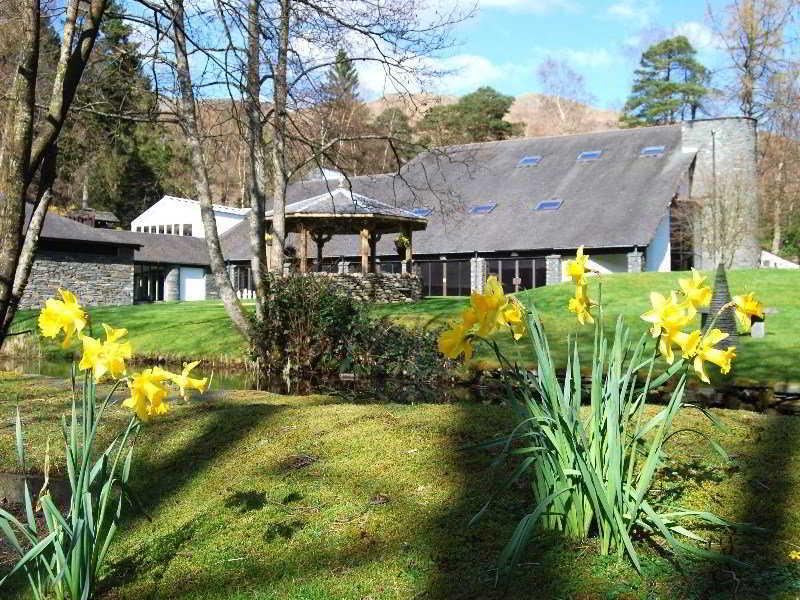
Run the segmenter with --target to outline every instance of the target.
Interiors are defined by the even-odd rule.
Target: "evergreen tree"
[[[507,139],[519,133],[521,127],[504,119],[514,101],[512,96],[503,95],[490,87],[482,87],[474,92],[462,97],[456,104],[434,107],[425,113],[418,129],[424,141],[436,146]]]
[[[621,121],[625,126],[657,125],[673,123],[679,120],[694,119],[703,106],[703,102],[708,93],[709,72],[696,58],[696,51],[685,36],[676,36],[657,43],[649,47],[642,55],[639,68],[635,72],[634,82],[631,94],[625,105]]]
[[[335,61],[326,75],[322,88],[324,102],[345,102],[358,100],[358,93],[359,81],[357,71],[347,54],[343,49],[339,49],[336,54]]]

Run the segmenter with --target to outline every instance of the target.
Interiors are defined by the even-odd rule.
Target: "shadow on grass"
[[[736,476],[740,481],[732,519],[756,527],[735,532],[723,539],[720,550],[744,564],[710,561],[697,561],[690,564],[676,590],[676,597],[711,599],[796,597],[800,590],[800,562],[789,557],[791,551],[800,549],[800,539],[797,528],[800,499],[798,495],[798,468],[800,464],[800,419],[776,415],[754,417],[748,437],[735,450]]]

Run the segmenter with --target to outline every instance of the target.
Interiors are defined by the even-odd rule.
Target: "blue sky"
[[[538,91],[536,68],[547,55],[564,60],[585,77],[588,90],[596,99],[596,106],[620,109],[629,91],[632,74],[642,50],[648,43],[667,35],[681,33],[686,35],[699,51],[700,59],[711,68],[719,66],[720,57],[707,16],[706,1],[698,0],[480,0],[477,16],[460,25],[454,33],[459,43],[440,61],[443,66],[458,70],[431,84],[432,89],[443,93],[464,94],[481,85],[490,85],[504,93],[515,95]],[[362,77],[366,95],[370,95],[370,82]],[[712,9],[719,11],[724,3],[711,1]]]

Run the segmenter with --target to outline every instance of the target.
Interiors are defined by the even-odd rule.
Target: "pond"
[[[297,378],[288,380],[278,377],[266,380],[253,368],[235,367],[201,363],[196,371],[210,378],[209,391],[220,393],[229,390],[259,390],[282,394],[306,395],[315,393],[339,395],[355,402],[371,402],[378,401],[403,403],[468,401],[475,402],[498,402],[498,391],[495,384],[465,384],[445,382],[437,385],[423,384],[411,379],[405,380],[384,378],[380,379],[361,379],[345,374],[341,376],[311,381]],[[0,371],[57,378],[67,380],[71,375],[72,364],[65,359],[42,356],[21,358],[0,356]],[[182,364],[159,363],[164,369],[180,372]]]

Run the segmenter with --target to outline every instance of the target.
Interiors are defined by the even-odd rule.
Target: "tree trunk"
[[[286,195],[286,175],[287,171],[285,134],[287,123],[287,99],[288,93],[287,70],[291,0],[280,0],[280,17],[278,33],[278,43],[277,62],[274,69],[273,95],[274,109],[271,125],[272,131],[273,201],[273,219],[272,268],[282,274],[286,238],[285,217]]]
[[[28,169],[33,133],[33,119],[35,104],[37,71],[39,52],[40,10],[38,0],[32,0],[22,23],[22,48],[19,65],[12,83],[0,149],[0,325],[0,347],[7,331],[6,318],[13,300],[13,285],[22,245],[22,235],[25,213],[25,200],[29,182]]]
[[[776,192],[774,196],[773,209],[773,231],[771,247],[771,251],[776,254],[779,254],[782,244],[782,217],[781,206],[784,190],[783,181],[784,183],[784,163],[781,161],[778,166],[778,179]]]
[[[243,336],[252,342],[252,326],[237,297],[227,273],[219,239],[213,208],[209,178],[203,150],[196,109],[184,29],[185,23],[183,0],[172,0],[171,6],[173,20],[172,33],[175,55],[175,68],[179,91],[177,102],[178,114],[189,149],[193,183],[200,203],[201,213],[212,273],[221,299],[233,323]]]
[[[247,180],[251,210],[249,216],[250,223],[251,271],[256,293],[256,319],[262,322],[265,316],[268,287],[265,277],[267,266],[265,228],[266,180],[267,176],[266,159],[260,97],[261,88],[260,73],[260,35],[259,22],[261,7],[261,0],[250,0],[248,7],[248,23],[247,84],[245,94],[245,109],[247,116],[248,169]]]

